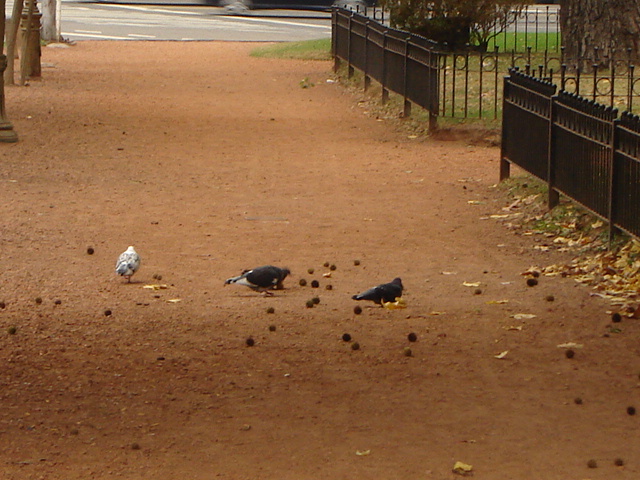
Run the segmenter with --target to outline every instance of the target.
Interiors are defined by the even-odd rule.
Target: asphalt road
[[[216,40],[227,41],[263,41],[267,42],[294,41],[327,38],[331,35],[330,13],[315,11],[253,10],[242,16],[229,15],[221,8],[211,6],[118,4],[63,1],[61,20],[63,38],[74,41],[91,40],[151,40],[204,41]],[[6,8],[10,15],[10,5]]]

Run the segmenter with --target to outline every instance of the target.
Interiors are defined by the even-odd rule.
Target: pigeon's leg
[[[270,296],[274,296],[274,294],[268,290],[263,290],[262,292],[265,297]]]

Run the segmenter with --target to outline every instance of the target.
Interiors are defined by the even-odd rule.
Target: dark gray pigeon
[[[368,300],[380,305],[383,303],[391,302],[395,302],[397,298],[402,296],[403,288],[402,282],[400,278],[395,278],[389,283],[378,285],[352,297],[355,300]]]
[[[237,284],[246,286],[256,291],[263,292],[267,295],[273,295],[268,289],[283,289],[283,281],[290,273],[290,269],[267,265],[244,271],[240,276],[230,278],[225,281],[225,285],[230,284]]]

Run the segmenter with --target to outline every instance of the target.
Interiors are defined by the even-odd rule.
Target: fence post
[[[500,159],[499,180],[502,181],[510,177],[510,162],[505,159],[505,155],[504,150],[507,143],[507,136],[506,123],[504,117],[505,110],[504,107],[507,99],[510,93],[510,76],[505,76],[503,86],[503,116],[502,127]]]
[[[338,11],[337,7],[332,9],[332,14],[331,21],[332,25],[331,48],[331,54],[334,61],[333,70],[334,74],[338,72],[340,65],[340,60],[337,54],[337,36],[338,20],[337,22]]]
[[[365,23],[365,36],[364,59],[364,92],[368,91],[371,83],[371,79],[368,73],[368,63],[369,59],[368,55],[369,45],[369,25],[370,21],[368,19]]]
[[[429,50],[428,54],[430,71],[429,78],[429,88],[430,92],[429,99],[429,107],[428,130],[431,132],[437,130],[437,121],[440,110],[440,84],[439,80],[440,70],[440,61],[441,57],[439,53]]]
[[[628,91],[628,106],[627,110],[630,112],[634,111],[633,110],[633,96],[634,92],[633,88],[634,82],[634,70],[635,66],[631,63],[629,66],[629,77],[628,86],[629,84]]]
[[[550,210],[559,204],[559,192],[554,188],[555,180],[555,129],[554,127],[556,119],[557,107],[557,95],[550,96],[550,110],[548,142],[547,163],[548,202],[547,205]]]
[[[389,92],[386,86],[386,82],[387,64],[386,60],[387,44],[387,31],[383,32],[383,43],[382,48],[383,52],[382,71],[382,79],[381,83],[382,91],[382,96],[381,101],[383,105],[388,101],[389,97]]]
[[[620,119],[615,119],[611,125],[612,130],[611,135],[611,145],[609,146],[610,154],[610,166],[608,192],[609,200],[609,209],[608,213],[609,229],[609,236],[608,240],[609,244],[609,249],[611,249],[614,237],[617,230],[615,226],[615,209],[614,200],[615,178],[617,170],[615,162],[616,152],[619,148],[619,129]]]
[[[408,79],[408,69],[409,55],[410,41],[411,37],[405,37],[404,59],[403,68],[404,69],[403,76],[403,95],[404,99],[403,104],[403,117],[409,117],[411,114],[411,102],[407,99]]]
[[[350,80],[354,73],[354,69],[351,63],[351,53],[352,31],[352,19],[355,13],[351,12],[348,22],[348,31],[347,54],[347,61],[348,65],[347,78]]]

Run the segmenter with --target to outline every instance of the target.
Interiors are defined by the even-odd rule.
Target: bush
[[[469,46],[475,46],[486,51],[489,40],[506,27],[508,21],[512,16],[513,11],[518,12],[532,2],[524,0],[456,0],[452,1],[440,0],[381,0],[381,6],[389,10],[391,26],[403,30],[421,35],[447,46],[450,49],[459,49]]]

